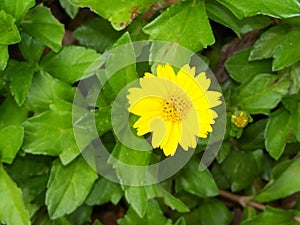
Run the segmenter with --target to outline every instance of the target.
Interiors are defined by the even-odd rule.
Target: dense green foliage
[[[13,0],[0,0],[0,224],[17,225],[67,225],[100,224],[97,212],[103,210],[108,203],[121,206],[126,212],[117,222],[122,225],[142,224],[207,225],[227,225],[237,217],[236,209],[243,209],[239,224],[246,225],[256,225],[299,224],[300,198],[296,198],[294,194],[300,191],[300,160],[299,155],[300,141],[300,3],[296,0],[242,0],[189,0],[181,1],[161,0],[61,0],[57,1]],[[217,157],[208,169],[200,171],[199,164],[205,145],[200,141],[195,153],[184,168],[163,183],[137,187],[118,184],[103,177],[88,165],[80,153],[73,131],[73,101],[78,81],[90,82],[95,77],[101,81],[106,71],[99,66],[104,62],[107,70],[113,71],[117,62],[129,60],[135,56],[122,54],[98,61],[108,50],[127,43],[148,39],[174,42],[197,53],[216,71],[221,68],[221,73],[215,73],[223,91],[227,112],[226,134]],[[152,69],[151,58],[162,53],[153,46],[148,62],[129,65],[118,71],[105,85],[93,109],[97,130],[104,144],[117,159],[132,165],[148,165],[166,158],[159,151],[137,152],[123,145],[113,133],[110,114],[112,102],[124,86]],[[236,125],[232,115],[239,116],[242,111],[247,122],[241,126]],[[88,149],[95,137],[85,134],[82,139]],[[248,201],[268,206],[262,210],[257,205],[242,201],[238,196],[247,196]],[[93,110],[81,105],[77,110],[87,115]],[[111,162],[120,176],[123,166]],[[67,45],[70,32],[75,39]],[[243,44],[249,33],[253,40]],[[223,190],[228,194],[238,192],[234,197],[226,195]],[[290,200],[289,204],[280,204]],[[241,46],[235,46],[237,41]]]

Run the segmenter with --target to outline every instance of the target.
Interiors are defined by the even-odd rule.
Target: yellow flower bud
[[[231,118],[233,123],[239,128],[243,128],[247,125],[249,121],[249,117],[248,113],[247,113],[243,111],[237,111],[233,114],[232,114]]]

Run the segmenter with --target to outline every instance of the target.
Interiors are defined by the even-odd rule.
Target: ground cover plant
[[[300,190],[300,160],[298,152],[300,148],[300,4],[298,0],[243,0],[123,0],[0,0],[0,224],[17,225],[58,225],[111,224],[130,225],[134,224],[215,225],[232,224],[255,225],[300,224],[300,202],[298,194]],[[162,108],[159,114],[146,114],[154,107]],[[154,124],[150,122],[156,117],[163,118]],[[140,101],[140,97],[149,97],[144,93],[151,93],[151,97]],[[142,146],[148,151],[137,151]],[[187,94],[178,94],[183,89]]]

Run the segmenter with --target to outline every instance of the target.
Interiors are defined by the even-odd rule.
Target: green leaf
[[[29,214],[26,209],[22,198],[22,191],[17,186],[11,179],[6,172],[3,167],[1,163],[0,166],[0,200],[1,198],[0,205],[0,221],[5,223],[8,225],[13,225],[17,224],[24,225],[31,225],[30,221]]]
[[[21,62],[13,60],[9,60],[8,64],[4,72],[4,79],[8,82],[12,95],[13,95],[16,102],[19,106],[23,105],[27,96],[27,94],[30,88],[34,72],[35,72],[34,69],[31,64],[30,64],[26,62]]]
[[[135,19],[128,28],[127,30],[130,34],[131,37],[133,41],[139,41],[148,40],[149,36],[142,31],[143,27],[147,24],[147,21],[144,20],[142,16],[140,16],[136,18]]]
[[[299,27],[293,29],[291,29],[290,32],[284,34],[284,39],[283,39],[274,55],[274,58],[272,68],[275,71],[282,69],[291,65],[298,61],[300,58],[300,34]]]
[[[145,186],[145,189],[147,193],[148,199],[158,197],[162,197],[164,200],[165,204],[171,208],[172,210],[176,210],[179,212],[189,212],[189,208],[179,199],[175,197],[168,191],[159,184],[152,184],[154,185]]]
[[[47,183],[49,176],[49,170],[52,160],[50,157],[42,156],[34,156],[29,154],[23,157],[19,154],[14,161],[10,166],[6,167],[8,173],[17,184],[21,188],[23,192],[23,197],[26,207],[29,212],[31,217],[44,205],[44,197]]]
[[[16,22],[20,22],[21,20],[28,11],[29,9],[35,5],[35,0],[1,0],[0,3],[0,8],[4,10],[11,15],[18,21]]]
[[[294,17],[288,18],[281,20],[285,23],[287,23],[293,25],[300,25],[300,16],[296,16]]]
[[[189,212],[190,211],[188,207],[181,201],[177,198],[170,194],[171,193],[166,192],[165,197],[164,195],[164,200],[165,204],[171,208],[173,210],[177,210],[177,211],[182,213],[187,212]]]
[[[64,26],[55,19],[51,13],[49,8],[44,7],[39,5],[29,11],[24,18],[21,23],[21,27],[24,32],[30,35],[34,38],[38,40],[56,52],[60,50],[64,33]]]
[[[119,37],[120,36],[120,32],[115,31],[108,21],[103,19],[99,17],[95,18],[93,18],[86,21],[81,24],[73,33],[74,37],[78,40],[80,44],[85,46],[88,47],[96,49],[98,51],[103,52],[109,47],[113,45]]]
[[[179,182],[185,191],[200,197],[208,197],[217,196],[219,192],[214,180],[208,169],[199,172],[199,164],[198,164],[196,159],[191,159],[184,169],[182,169],[182,170],[179,177],[177,178],[177,182]]]
[[[123,192],[120,185],[104,178],[99,178],[101,179],[97,180],[94,186],[86,200],[86,204],[91,206],[96,205],[102,205],[106,203],[111,202],[116,205],[120,201],[123,196]]]
[[[112,153],[113,158],[112,156],[109,160],[109,163],[112,164],[116,171],[121,183],[123,183],[128,184],[128,183],[132,184],[141,183],[146,179],[148,171],[144,169],[139,169],[138,165],[139,166],[146,166],[149,164],[151,157],[152,151],[140,151],[131,149],[124,145],[118,141],[115,146]],[[128,166],[131,166],[129,172],[128,170]]]
[[[232,215],[228,208],[222,203],[219,201],[215,199],[204,199],[206,200],[202,201],[198,209],[199,211],[199,215],[201,223],[201,224],[206,225],[227,225],[230,223]]]
[[[65,46],[58,54],[50,53],[42,59],[41,64],[42,69],[50,74],[55,77],[64,81],[71,83],[71,84],[81,79],[94,75],[95,71],[93,65],[100,56],[95,50],[89,49],[79,46]]]
[[[26,120],[28,112],[26,108],[23,106],[21,107],[17,105],[13,99],[8,97],[9,98],[6,98],[4,102],[3,101],[0,107],[0,129],[12,125],[20,126],[24,120]]]
[[[107,131],[112,130],[111,113],[111,107],[109,106],[105,107],[102,107],[96,110],[95,111],[95,121],[98,134],[100,136],[106,133]]]
[[[77,146],[72,133],[71,113],[52,111],[54,110],[49,110],[30,118],[23,123],[25,129],[25,133],[23,149],[27,152],[33,154],[45,154],[55,156],[59,155],[62,151],[71,148],[77,148]],[[42,129],[45,132],[41,132]]]
[[[31,217],[36,213],[37,213],[40,208],[44,206],[44,197],[45,192],[47,183],[49,176],[48,174],[42,174],[44,175],[39,175],[30,177],[27,179],[22,179],[21,181],[17,181],[20,186],[20,187],[23,191],[23,197],[26,207],[29,212]],[[43,199],[43,200],[38,200],[40,199],[38,198]]]
[[[300,33],[298,27],[294,27],[287,24],[282,24],[273,27],[261,35],[261,37],[257,40],[251,53],[249,59],[254,60],[273,57],[274,58],[272,68],[273,72],[274,71],[280,70],[293,64],[300,59],[299,48],[298,49],[299,43]]]
[[[5,69],[5,68],[7,64],[8,58],[9,60],[8,46],[6,45],[0,45],[0,71]]]
[[[160,208],[158,203],[154,200],[149,200],[148,202],[148,206],[147,211],[144,217],[145,218],[140,218],[132,207],[130,207],[126,214],[124,218],[118,220],[118,224],[123,225],[143,224],[148,225],[170,225],[172,224],[171,220],[163,216],[163,213]]]
[[[46,72],[41,71],[34,76],[30,90],[27,99],[27,103],[31,110],[35,112],[41,112],[45,111],[49,109],[50,104],[53,104],[58,101],[58,98],[72,103],[74,96],[75,89],[71,87],[71,85],[60,80],[56,79],[51,76]]]
[[[283,101],[281,101],[285,109],[286,109],[290,112],[292,113],[296,113],[297,115],[298,111],[297,113],[298,107],[298,105],[300,101],[300,97],[299,93],[291,95],[287,95],[281,100]],[[297,133],[296,135],[298,135]]]
[[[298,92],[297,94],[291,95],[286,95],[282,100],[282,102],[284,106],[289,112],[293,113],[297,113],[298,111],[298,105],[300,101],[300,95]]]
[[[294,221],[295,213],[294,211],[288,210],[290,211],[274,208],[267,206],[265,210],[264,211],[253,218],[248,219],[242,222],[241,225],[272,225],[294,225],[299,224]]]
[[[44,45],[39,41],[35,39],[31,36],[25,33],[21,33],[22,40],[21,41],[19,44],[19,47],[22,54],[25,59],[31,63],[33,63],[33,64],[38,62],[42,54],[44,49]]]
[[[45,156],[36,156],[28,154],[24,157],[19,155],[15,158],[14,163],[6,167],[7,172],[22,190],[23,192],[23,197],[26,207],[29,212],[31,217],[43,206],[45,205],[44,201],[44,197],[48,179],[49,177],[49,169],[53,160],[49,157]]]
[[[270,115],[265,131],[265,142],[266,148],[269,153],[274,159],[278,159],[282,154],[285,148],[286,143],[287,143],[293,134],[297,134],[297,139],[300,140],[300,133],[299,135],[300,129],[299,121],[300,111],[300,104],[295,103],[297,110],[295,113],[291,113],[283,108],[276,111]]]
[[[21,39],[17,26],[15,24],[15,19],[9,14],[2,10],[0,10],[0,45],[6,45],[18,43]]]
[[[59,0],[59,1],[61,5],[65,10],[68,15],[73,19],[75,18],[79,10],[79,9],[80,8],[76,7],[69,2],[69,0]]]
[[[13,125],[4,128],[0,130],[0,157],[2,162],[8,163],[12,163],[15,157],[23,142],[24,131],[23,127],[17,126],[13,126]]]
[[[252,48],[249,48],[244,50],[236,52],[233,56],[228,59],[225,63],[226,70],[228,71],[231,78],[240,83],[244,83],[252,78],[256,75],[262,73],[270,73],[272,72],[271,67],[271,60],[266,60],[249,62],[248,60],[250,52]]]
[[[205,3],[206,8],[207,10],[207,14],[209,18],[225,26],[230,28],[238,35],[240,35],[256,29],[260,29],[265,27],[269,25],[270,21],[270,18],[266,16],[260,16],[248,17],[241,20],[236,17],[230,10],[221,4],[216,1],[210,1]]]
[[[151,39],[156,39],[171,42],[177,43],[193,51],[198,51],[204,47],[205,48],[210,45],[212,45],[215,41],[209,22],[206,12],[205,5],[204,1],[187,1],[174,4],[170,7],[158,17],[143,28],[143,31],[148,34],[149,34]]]
[[[176,222],[174,225],[186,225],[186,223],[184,217],[180,217]]]
[[[90,191],[94,183],[97,178],[97,172],[90,167],[84,160],[82,157],[78,157],[78,158],[68,165],[64,167],[58,159],[53,164],[48,184],[48,188],[46,194],[46,203],[48,210],[51,219],[55,219],[69,213],[73,212],[78,206],[82,204],[85,199]]]
[[[289,74],[289,76],[292,82],[289,92],[291,94],[296,94],[300,92],[300,76],[297,75],[300,73],[300,62],[297,63],[292,66],[291,67]]]
[[[91,224],[93,209],[93,207],[89,206],[83,204],[79,207],[71,214],[66,217],[71,225],[76,225]]]
[[[256,216],[257,214],[257,212],[255,208],[250,206],[246,206],[243,211],[242,218],[241,222],[242,221],[243,221],[247,219],[250,219]]]
[[[232,147],[232,146],[231,142],[226,141],[225,140],[222,144],[220,149],[216,158],[218,162],[218,163],[222,163],[226,157],[230,154]]]
[[[49,108],[57,112],[61,112],[65,110],[66,114],[66,119],[70,120],[74,117],[79,118],[75,123],[75,121],[71,124],[70,128],[67,128],[67,132],[69,137],[71,147],[64,149],[62,153],[59,155],[60,159],[64,165],[68,164],[70,162],[80,154],[79,149],[82,150],[90,144],[93,139],[98,138],[95,128],[94,127],[93,120],[91,120],[93,113],[84,108],[77,107],[67,102],[67,108],[65,102],[62,101],[58,104],[51,105]],[[77,113],[84,116],[82,117],[76,116],[76,112]],[[74,136],[74,130],[76,127],[76,136]],[[86,117],[88,119],[85,119],[85,115]],[[76,140],[76,142],[73,141]]]
[[[282,174],[294,161],[292,158],[292,160],[288,159],[284,159],[286,160],[283,160],[279,162],[277,160],[277,162],[272,169],[271,174],[271,178],[268,180],[273,180],[273,181],[278,179]]]
[[[145,214],[147,209],[148,203],[147,195],[144,187],[142,186],[128,186],[126,187],[125,188],[125,197],[127,201],[139,216],[141,218],[143,218]]]
[[[273,57],[273,56],[287,33],[289,32],[290,28],[290,26],[285,24],[281,24],[270,28],[266,32],[262,33],[258,40],[256,41],[250,54],[249,59],[252,60],[264,59]]]
[[[137,79],[138,77],[136,70],[136,58],[134,49],[131,43],[131,39],[127,31],[113,46],[112,50],[111,50],[106,62],[106,66],[105,70],[99,70],[97,74],[100,81],[104,77],[109,78],[105,84],[99,98],[97,103],[101,106],[101,102],[105,97],[106,104],[110,105],[114,101],[116,97],[125,86],[131,82]],[[118,67],[121,61],[124,67],[120,68]]]
[[[50,106],[50,110],[44,112],[28,119],[23,124],[25,131],[24,142],[23,147],[24,151],[29,153],[36,154],[45,154],[55,156],[60,155],[60,159],[62,160],[63,164],[66,164],[73,160],[80,153],[75,139],[73,131],[72,118],[72,104],[65,102],[58,102]],[[81,143],[87,145],[94,137],[88,132],[83,128],[85,132],[85,140],[81,139],[85,143]]]
[[[216,0],[218,1],[229,9],[239,18],[247,17],[259,14],[267,15],[273,17],[280,18],[284,18],[293,17],[299,15],[300,9],[300,3],[296,0],[292,0],[288,1],[284,0],[278,0],[275,2],[271,0],[257,0],[254,2],[250,0],[238,1],[240,0]]]
[[[231,97],[232,104],[237,106],[251,114],[269,114],[270,110],[274,108],[287,93],[291,83],[289,80],[284,77],[280,77],[270,74],[258,74],[251,80],[234,89],[234,93],[232,93]]]
[[[151,2],[157,2],[154,0],[133,0],[129,1],[109,0],[104,0],[100,1],[96,0],[69,0],[72,4],[78,7],[89,7],[93,11],[102,17],[110,21],[115,30],[121,30],[127,27],[130,22],[135,18],[136,14],[141,12],[145,9],[149,8],[151,6]]]
[[[224,171],[222,169],[220,164],[214,164],[212,169],[211,172],[218,187],[222,189],[229,189],[231,187],[231,183],[229,179],[229,178],[226,177]]]
[[[244,129],[243,132],[243,133],[238,143],[239,146],[243,149],[247,150],[264,149],[265,145],[264,144],[265,139],[264,138],[264,133],[267,121],[266,119],[263,119],[251,124]]]
[[[269,160],[270,161],[268,156],[267,156],[263,150],[259,149],[252,151],[252,155],[255,161],[256,161],[257,169],[257,175],[263,173],[265,169],[266,168],[267,168]]]
[[[179,47],[179,46],[169,42],[158,42],[154,41],[151,46],[150,50],[149,59],[151,66],[152,64],[151,70],[156,72],[156,68],[158,63],[156,62],[163,62],[168,63],[171,65],[178,65],[176,66],[181,67],[184,65],[189,63],[193,54],[190,50],[183,47]]]
[[[14,163],[5,168],[9,174],[12,178],[14,180],[21,186],[22,186],[23,181],[28,180],[26,181],[30,181],[30,178],[37,176],[42,175],[48,174],[52,161],[52,158],[48,156],[37,156],[29,154],[24,155],[26,156],[22,156],[18,155],[14,161]]]
[[[66,217],[61,217],[57,219],[54,220],[50,219],[48,215],[46,214],[44,214],[40,219],[38,222],[39,222],[39,225],[71,225],[69,221],[68,221]]]
[[[198,208],[197,208],[193,210],[189,213],[184,215],[183,218],[184,218],[187,225],[192,224],[200,224],[199,212]]]
[[[253,181],[253,180],[258,173],[258,167],[256,161],[252,152],[238,151],[232,151],[230,154],[224,161],[221,165],[223,171],[225,175],[229,180],[231,183],[231,190],[235,192],[243,189],[250,186]]]

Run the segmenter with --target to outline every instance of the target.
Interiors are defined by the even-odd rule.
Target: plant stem
[[[250,201],[250,198],[251,200],[252,196],[243,196],[237,195],[227,191],[219,189],[219,195],[223,197],[238,203],[242,206],[244,206],[242,207],[251,206],[257,209],[264,211],[266,207],[266,205],[254,201]],[[294,218],[295,221],[300,223],[300,217],[296,216]]]
[[[257,202],[251,201],[249,200],[253,197],[251,196],[243,196],[237,195],[227,191],[223,190],[219,190],[219,192],[220,196],[221,196],[234,201],[238,203],[242,206],[244,207],[249,206],[251,206],[255,208],[260,210],[264,210],[266,207],[266,206],[262,204]]]

